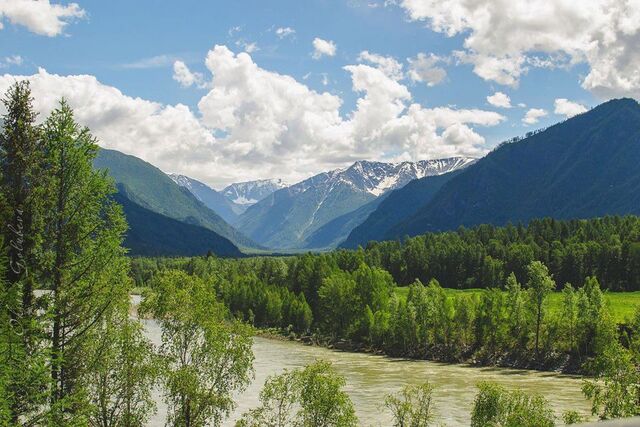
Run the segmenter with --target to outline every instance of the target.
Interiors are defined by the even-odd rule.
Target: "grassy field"
[[[605,292],[605,299],[616,321],[622,324],[632,317],[636,310],[640,305],[640,291],[635,292]],[[555,312],[560,310],[561,300],[562,296],[560,292],[554,292],[550,298],[550,311]],[[446,293],[451,296],[464,293],[471,294],[478,294],[484,291],[481,289],[466,289],[462,290],[454,289],[445,289]],[[409,287],[397,287],[395,290],[396,294],[404,298],[407,296]]]

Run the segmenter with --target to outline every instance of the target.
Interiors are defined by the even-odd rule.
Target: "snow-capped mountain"
[[[280,179],[263,179],[265,180],[248,181],[246,182],[234,183],[228,186],[221,191],[224,196],[231,202],[244,208],[244,209],[256,203],[278,190],[289,186]]]
[[[185,188],[207,207],[215,212],[229,223],[233,223],[238,218],[233,205],[225,198],[223,194],[199,181],[184,175],[171,173],[167,175],[178,185]]]
[[[359,161],[348,167],[319,174],[299,183],[274,192],[270,195],[247,209],[239,218],[236,224],[240,230],[260,243],[273,248],[296,248],[305,246],[305,240],[321,227],[334,219],[353,211],[392,190],[400,188],[412,180],[429,176],[442,174],[463,168],[474,162],[472,158],[455,157],[451,158],[413,162],[389,163],[366,161]]]
[[[430,160],[424,160],[416,162],[386,163],[381,162],[359,161],[347,168],[330,172],[333,176],[333,180],[340,180],[372,195],[378,196],[388,191],[402,187],[412,180],[434,175],[438,175],[460,169],[472,163],[476,159],[461,157],[453,157],[444,159]]]

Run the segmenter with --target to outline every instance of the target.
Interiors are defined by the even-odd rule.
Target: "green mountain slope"
[[[144,208],[168,217],[190,224],[206,228],[228,239],[240,247],[257,247],[255,243],[225,222],[222,218],[199,201],[186,189],[179,186],[160,170],[152,165],[138,158],[113,150],[101,149],[94,161],[94,167],[107,170],[117,183],[126,190],[127,197],[136,204]]]
[[[129,250],[129,255],[140,256],[192,256],[205,255],[210,251],[218,256],[225,257],[239,257],[244,254],[229,240],[208,229],[176,220],[144,208],[136,204],[127,198],[123,188],[113,198],[122,205],[129,225],[124,244]]]
[[[448,230],[485,223],[500,225],[510,222],[526,222],[532,218],[551,217],[558,219],[599,217],[609,214],[640,214],[640,105],[633,99],[619,99],[607,102],[587,112],[519,141],[503,145],[450,181],[424,206],[410,219],[398,222],[387,234],[386,238],[415,235],[428,231]]]
[[[410,218],[422,207],[429,202],[444,185],[464,170],[458,170],[441,175],[427,177],[415,180],[403,187],[390,193],[388,197],[359,225],[352,230],[344,242],[339,246],[347,248],[355,248],[359,245],[365,246],[368,241],[392,239],[395,235],[389,235],[389,230],[399,222]]]

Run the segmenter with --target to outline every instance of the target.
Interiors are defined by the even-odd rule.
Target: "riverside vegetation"
[[[640,276],[639,219],[634,217],[562,222],[546,220],[501,228],[486,226],[451,233],[431,234],[400,242],[374,243],[366,249],[285,258],[219,259],[213,256],[183,259],[128,259],[122,245],[127,225],[120,206],[113,199],[115,188],[104,172],[91,167],[98,148],[89,130],[78,125],[65,100],[38,126],[28,83],[16,82],[5,95],[0,146],[0,249],[0,425],[53,426],[144,426],[156,407],[150,391],[161,385],[168,410],[166,425],[181,426],[217,425],[232,412],[234,394],[246,388],[252,374],[252,326],[270,327],[335,343],[345,339],[359,347],[407,357],[571,370],[587,373],[583,393],[593,401],[593,414],[603,418],[626,417],[640,413],[637,363],[640,352],[640,314],[621,325],[614,321],[601,290],[638,290]],[[328,363],[320,362],[268,378],[260,397],[261,404],[237,420],[238,426],[356,426],[354,407],[344,389],[345,382]],[[471,425],[544,426],[557,422],[543,398],[487,383],[479,384]],[[398,426],[426,426],[434,423],[433,387],[427,383],[389,395],[384,403]],[[163,341],[157,348],[149,343],[138,320],[130,317],[130,293],[135,285],[145,287],[145,298],[138,312],[158,319]],[[441,285],[459,288],[488,288],[480,293],[449,296]],[[549,311],[549,294],[561,291],[561,309]],[[579,422],[578,413],[565,412],[563,422]],[[405,298],[395,291],[397,284],[410,286]]]

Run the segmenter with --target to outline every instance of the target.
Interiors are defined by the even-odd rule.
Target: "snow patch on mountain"
[[[265,180],[248,181],[246,182],[234,183],[226,187],[222,191],[223,195],[230,201],[238,205],[247,207],[256,203],[278,190],[287,187],[288,185],[280,179],[263,179]]]
[[[464,157],[452,157],[450,158],[409,162],[389,163],[370,161],[358,161],[348,167],[319,174],[290,187],[289,190],[293,192],[303,192],[310,188],[321,186],[333,187],[337,184],[342,184],[350,187],[357,191],[365,192],[377,197],[385,193],[402,187],[412,180],[451,172],[465,167],[473,163],[477,159]]]

